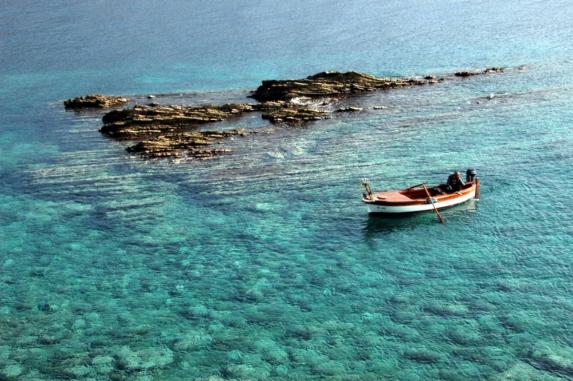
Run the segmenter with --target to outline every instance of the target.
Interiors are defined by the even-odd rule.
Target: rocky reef
[[[98,94],[92,94],[65,100],[64,105],[66,109],[78,109],[101,108],[106,108],[118,106],[126,103],[130,100],[126,97],[114,96],[109,96]]]
[[[361,112],[364,108],[338,104],[344,99],[368,92],[434,84],[459,77],[463,78],[483,74],[504,72],[504,67],[491,67],[482,70],[474,71],[461,71],[444,76],[406,77],[379,77],[357,72],[322,72],[302,79],[286,80],[266,80],[249,95],[259,103],[234,103],[219,105],[187,106],[177,105],[161,105],[155,102],[147,105],[136,105],[130,108],[110,111],[103,116],[103,125],[100,130],[102,134],[117,140],[134,140],[139,142],[127,148],[129,152],[138,154],[149,158],[184,157],[204,159],[225,153],[230,151],[222,147],[213,148],[212,144],[220,144],[224,139],[234,136],[244,136],[251,133],[244,129],[236,129],[228,131],[203,131],[198,128],[208,123],[219,122],[251,112],[260,112],[262,118],[273,124],[288,126],[301,126],[309,122],[329,118],[333,113],[348,112]],[[99,95],[89,95],[68,100],[64,102],[66,108],[75,109],[114,107],[128,102],[128,98]],[[383,109],[382,105],[372,109]]]

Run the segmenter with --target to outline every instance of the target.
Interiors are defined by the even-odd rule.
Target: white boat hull
[[[369,213],[392,214],[404,214],[428,211],[432,211],[433,207],[431,203],[424,204],[408,205],[398,206],[382,205],[371,203],[367,204]],[[439,209],[445,208],[464,203],[475,197],[475,190],[460,197],[439,202],[435,202],[434,205]]]

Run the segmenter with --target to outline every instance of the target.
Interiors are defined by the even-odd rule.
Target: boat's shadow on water
[[[366,238],[371,238],[383,234],[388,234],[400,231],[409,230],[419,228],[425,228],[439,223],[436,216],[433,212],[424,212],[397,216],[391,215],[369,214],[365,220],[363,230]],[[451,222],[470,217],[477,211],[477,202],[471,200],[464,204],[441,210],[442,215],[446,218],[446,227],[450,219]]]

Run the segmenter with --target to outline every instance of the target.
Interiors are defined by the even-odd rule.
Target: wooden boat
[[[472,199],[479,199],[479,180],[476,176],[476,172],[472,169],[468,169],[466,173],[466,182],[462,183],[460,178],[460,184],[456,187],[452,188],[449,184],[444,184],[428,187],[425,182],[399,191],[376,192],[372,191],[368,182],[362,182],[367,191],[363,195],[362,201],[368,206],[369,213],[396,215],[428,211],[435,211],[442,222],[442,218],[439,214],[438,210],[460,204],[468,201]]]

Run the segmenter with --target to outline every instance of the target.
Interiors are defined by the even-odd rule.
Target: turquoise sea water
[[[347,2],[179,1],[162,4],[148,0],[136,2],[3,2],[0,17],[0,380],[265,380],[331,379],[336,380],[559,380],[573,379],[573,239],[573,221],[567,189],[571,188],[573,97],[573,5],[568,1],[375,1]],[[197,103],[243,97],[263,79],[301,77],[327,69],[363,71],[379,75],[426,75],[495,65],[512,67],[507,73],[454,81],[433,86],[374,93],[348,101],[354,105],[386,108],[344,115],[296,129],[270,127],[256,115],[225,123],[222,127],[259,127],[264,133],[230,142],[233,153],[215,161],[174,163],[130,158],[122,145],[99,135],[101,112],[76,113],[63,111],[62,99],[94,92],[110,94],[191,93],[184,102]],[[440,226],[432,214],[390,221],[368,216],[360,202],[360,178],[371,177],[375,188],[393,189],[425,181],[441,182],[451,170],[477,167],[482,181],[482,200],[443,212],[449,222]]]

